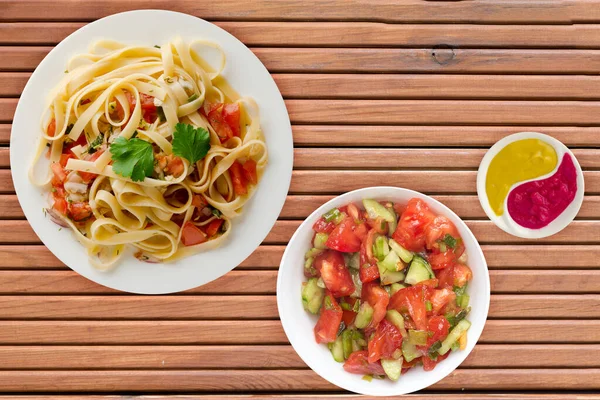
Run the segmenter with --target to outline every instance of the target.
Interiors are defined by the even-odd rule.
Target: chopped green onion
[[[324,214],[323,213],[323,218],[324,218],[326,222],[331,222],[335,220],[340,214],[340,211],[336,208],[335,208],[331,210]]]
[[[344,301],[343,301],[339,303],[341,304],[340,305],[343,310],[350,311],[352,310],[352,306],[348,303]]]
[[[428,356],[432,359],[434,360],[437,359],[438,355],[438,351],[441,347],[442,346],[442,342],[438,340],[434,343],[431,346],[428,351]]]
[[[454,249],[457,245],[458,240],[451,235],[447,233],[443,239],[443,241],[449,248]]]
[[[441,242],[439,244],[439,249],[441,253],[446,252],[447,248],[445,243]]]
[[[162,48],[158,45],[154,45],[155,48],[159,49]]]
[[[326,286],[322,278],[320,277],[317,282],[317,286],[323,289],[327,288],[326,287]],[[330,301],[331,303],[331,300]]]
[[[460,345],[459,341],[454,342],[451,346],[451,350],[454,351],[458,351],[460,349]]]
[[[333,309],[333,304],[331,299],[330,296],[326,296],[324,300],[325,307],[328,311],[329,310]]]
[[[362,378],[362,380],[364,380],[368,382],[372,382],[373,378],[373,376],[371,375],[364,375]]]
[[[360,307],[360,302],[361,304],[360,300],[357,299],[354,304],[353,309],[352,307],[352,311],[357,312],[359,311]]]
[[[430,301],[426,301],[425,304],[427,312],[428,311],[432,311],[432,303]]]

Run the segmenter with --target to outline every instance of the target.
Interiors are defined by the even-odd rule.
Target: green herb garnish
[[[133,138],[128,140],[122,137],[117,137],[110,147],[110,152],[112,156],[113,164],[112,166],[115,173],[125,177],[129,177],[134,181],[143,181],[145,177],[151,176],[154,166],[153,146],[148,142],[137,138]]]
[[[457,239],[452,236],[453,235],[448,234],[447,233],[443,239],[443,241],[447,247],[453,249],[456,247],[457,243]]]
[[[192,164],[204,158],[210,149],[210,136],[208,131],[203,128],[195,128],[191,125],[182,123],[178,123],[175,127],[172,143],[173,154],[185,158]]]

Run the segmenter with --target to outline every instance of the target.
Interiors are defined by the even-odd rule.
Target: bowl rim
[[[440,381],[452,373],[470,354],[481,335],[488,317],[491,293],[490,286],[489,271],[484,254],[479,243],[470,229],[459,216],[447,206],[439,201],[427,195],[410,189],[388,186],[373,186],[350,191],[335,197],[321,205],[308,216],[296,230],[286,247],[279,266],[277,284],[277,301],[278,311],[285,334],[298,356],[315,372],[324,379],[340,388],[365,395],[378,396],[386,396],[408,394],[428,387]],[[436,208],[442,208],[445,216],[452,215],[460,221],[461,227],[465,229],[471,241],[476,244],[475,249],[478,257],[482,260],[481,273],[483,273],[485,301],[481,304],[484,309],[483,320],[470,339],[466,349],[461,352],[456,365],[450,368],[438,378],[410,390],[386,390],[386,388],[374,390],[368,390],[376,388],[367,386],[368,382],[356,379],[357,384],[345,384],[354,381],[349,379],[341,381],[327,375],[328,369],[320,366],[308,359],[306,350],[301,349],[294,342],[290,333],[294,323],[284,311],[284,304],[282,288],[285,273],[283,269],[285,265],[293,266],[295,262],[289,260],[291,249],[302,229],[312,220],[321,215],[332,207],[332,203],[347,203],[351,200],[345,200],[362,194],[361,198],[369,198],[369,194],[375,191],[404,192],[413,197],[423,198],[430,204],[434,204]],[[372,197],[393,197],[393,195],[384,196],[380,195]],[[418,373],[428,373],[420,369]],[[348,376],[359,376],[347,373]]]
[[[551,236],[563,230],[574,220],[580,209],[584,199],[585,185],[583,172],[577,159],[573,153],[564,143],[553,137],[543,133],[531,131],[523,131],[506,136],[495,143],[485,154],[478,168],[477,177],[477,193],[480,204],[487,216],[498,228],[511,235],[527,239],[539,239]],[[513,219],[508,211],[507,203],[510,192],[524,183],[546,179],[555,174],[561,164],[562,159],[565,154],[570,154],[577,173],[577,191],[573,200],[556,218],[547,225],[539,229],[532,229],[520,226]],[[498,153],[508,145],[517,141],[527,139],[539,139],[552,146],[556,152],[558,159],[556,167],[549,173],[530,179],[517,182],[511,186],[504,201],[504,213],[500,216],[496,215],[490,206],[486,190],[487,173],[491,162]]]

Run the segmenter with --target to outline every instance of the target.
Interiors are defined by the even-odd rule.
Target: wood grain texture
[[[164,344],[177,345],[287,344],[288,340],[278,320],[226,321],[115,321],[94,321],[90,320],[80,321],[0,321],[0,343],[6,345],[49,345],[53,344],[68,345],[159,345]],[[560,322],[548,320],[488,320],[479,342],[498,344],[506,343],[553,344],[567,343],[580,344],[597,344],[600,340],[600,320],[564,320]]]
[[[0,370],[27,370],[34,369],[55,370],[108,369],[155,369],[159,370],[188,369],[237,368],[243,369],[308,368],[291,346],[287,345],[180,346],[0,346],[0,356],[4,362],[0,365]],[[556,368],[567,367],[588,368],[599,368],[600,362],[596,355],[600,349],[600,345],[571,344],[561,345],[484,345],[477,345],[460,368],[533,368],[541,366]],[[581,354],[576,359],[572,354]]]
[[[264,392],[304,390],[308,387],[316,391],[335,391],[339,389],[326,381],[311,370],[169,370],[165,371],[149,370],[67,371],[3,371],[0,375],[0,390],[11,392],[43,392],[50,388],[54,391],[63,392],[103,392],[134,391],[215,392],[259,391]],[[524,390],[595,390],[599,388],[600,369],[591,368],[578,370],[568,369],[460,369],[455,371],[439,383],[431,386],[430,390],[460,390],[463,386],[478,390],[487,389],[506,390],[517,384]]]
[[[50,0],[1,0],[0,5],[3,9],[2,20],[91,20],[115,13],[143,8],[173,10],[203,17],[207,19],[252,20],[357,20],[407,22],[417,22],[538,23],[600,22],[600,13],[597,0],[579,1],[568,0],[553,4],[540,0],[518,0],[508,4],[499,0],[492,1],[452,2],[433,2],[423,3],[417,0],[409,0],[398,3],[384,0],[352,0],[345,3],[345,7],[341,7],[335,2],[313,2],[309,8],[292,0],[279,1],[275,4],[266,0],[242,4],[234,0],[224,0],[217,5],[189,0],[167,3],[156,0],[133,0],[125,3],[113,0],[86,0],[78,2],[78,7],[68,7],[71,3],[67,0],[54,1]],[[361,10],[360,16],[356,14],[356,10]]]

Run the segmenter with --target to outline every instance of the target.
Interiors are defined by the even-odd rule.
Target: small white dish
[[[299,227],[289,242],[280,265],[277,284],[277,301],[280,318],[285,332],[294,349],[306,364],[324,379],[346,390],[371,396],[386,396],[406,394],[423,389],[441,380],[457,368],[466,358],[473,349],[483,330],[488,313],[490,298],[490,284],[487,266],[483,253],[475,237],[463,221],[446,206],[430,197],[408,189],[392,187],[371,187],[353,191],[334,198],[315,210]],[[303,272],[304,254],[310,247],[313,234],[312,225],[328,210],[365,199],[389,200],[406,204],[413,197],[423,198],[434,212],[445,216],[453,222],[464,241],[468,258],[468,264],[473,272],[473,280],[469,283],[468,290],[472,309],[467,318],[472,324],[468,332],[467,348],[462,351],[452,352],[448,358],[436,366],[433,371],[426,372],[421,367],[413,368],[394,382],[387,379],[367,381],[363,380],[361,375],[348,373],[343,368],[343,364],[335,361],[326,345],[316,343],[313,330],[318,317],[307,312],[303,308],[301,298],[301,284],[305,279]]]
[[[12,127],[10,150],[12,178],[19,201],[30,224],[45,245],[66,265],[88,279],[111,288],[134,293],[151,294],[171,293],[190,289],[211,281],[230,271],[245,259],[259,246],[273,226],[284,204],[291,179],[293,156],[293,144],[291,126],[283,99],[274,81],[260,60],[240,41],[224,30],[204,20],[185,14],[159,10],[142,10],[116,14],[88,24],[67,37],[48,54],[36,69],[26,86],[18,103]],[[139,261],[132,256],[124,258],[113,271],[104,272],[90,266],[85,250],[65,228],[61,231],[42,211],[47,206],[46,195],[28,181],[27,171],[40,133],[40,121],[45,105],[45,97],[63,77],[68,60],[74,55],[87,52],[89,45],[100,39],[108,39],[130,44],[157,45],[171,40],[178,34],[185,40],[204,39],[218,43],[224,51],[228,61],[222,74],[240,95],[253,97],[258,104],[261,115],[261,124],[265,137],[269,155],[269,161],[254,196],[244,207],[243,215],[234,221],[230,239],[218,248],[197,254],[170,264],[151,264]]]
[[[508,136],[500,140],[491,147],[485,155],[480,164],[477,176],[477,191],[479,200],[483,209],[492,222],[502,230],[512,235],[523,238],[532,239],[544,238],[558,233],[571,223],[579,211],[584,197],[584,178],[580,165],[572,152],[560,141],[550,136],[536,132],[520,132]],[[572,158],[577,174],[577,191],[574,198],[565,210],[556,218],[546,226],[538,229],[532,229],[524,227],[515,222],[508,211],[508,194],[518,186],[528,182],[542,180],[553,175],[559,167],[563,158],[564,154],[569,154]],[[556,168],[550,173],[531,179],[518,182],[512,185],[504,201],[504,213],[499,216],[495,214],[490,205],[486,191],[486,182],[488,170],[491,162],[498,153],[509,144],[523,139],[539,139],[549,144],[555,149],[558,160]]]

